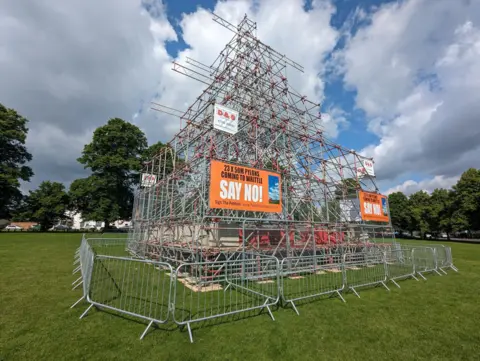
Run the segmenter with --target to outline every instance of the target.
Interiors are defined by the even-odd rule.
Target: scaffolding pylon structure
[[[277,256],[315,254],[335,248],[364,246],[370,242],[392,242],[391,223],[366,221],[361,208],[361,192],[378,193],[373,170],[373,161],[328,139],[324,132],[319,104],[299,93],[289,84],[286,74],[288,68],[304,72],[302,66],[264,43],[256,37],[256,23],[246,17],[236,26],[213,13],[213,20],[234,34],[211,66],[187,57],[187,64],[173,63],[173,70],[207,86],[185,112],[155,102],[152,108],[180,119],[181,129],[166,146],[144,166],[143,175],[153,176],[154,181],[142,183],[136,195],[133,217],[134,228],[130,236],[130,250],[141,257],[165,260],[181,264],[182,260],[202,260],[222,254],[250,250]],[[277,194],[281,194],[278,211],[272,211],[266,208],[213,207],[211,193],[214,186],[212,175],[212,161],[219,161],[232,167],[231,173],[225,168],[224,179],[241,180],[245,172],[277,174],[279,179]],[[235,184],[231,189],[224,188],[226,193],[236,191]],[[216,122],[221,115],[225,121]],[[262,184],[262,179],[251,182]]]

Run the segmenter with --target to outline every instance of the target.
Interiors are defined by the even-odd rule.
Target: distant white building
[[[71,226],[74,229],[80,229],[82,228],[81,223],[82,225],[82,221],[81,214],[79,213],[75,213],[72,211],[67,211],[66,214],[71,220],[70,224],[67,225]]]
[[[76,229],[95,229],[99,230],[105,226],[105,222],[99,221],[95,221],[89,220],[91,221],[81,221],[80,226],[79,228],[73,228]]]
[[[105,222],[101,221],[89,220],[83,220],[81,212],[67,211],[65,216],[69,217],[69,220],[64,221],[60,223],[70,226],[73,229],[95,229],[99,230],[105,227]],[[131,226],[131,221],[121,220],[117,220],[110,225],[114,226],[119,229],[130,228]]]
[[[132,222],[131,221],[121,220],[116,220],[113,225],[117,228],[119,229],[130,228],[131,228],[132,224]]]

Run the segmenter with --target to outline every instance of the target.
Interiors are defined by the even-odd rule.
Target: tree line
[[[28,120],[13,109],[7,108],[0,103],[0,219],[10,219],[18,221],[31,221],[38,222],[43,230],[47,230],[57,222],[68,218],[66,214],[67,210],[81,212],[83,220],[99,220],[105,222],[105,227],[109,228],[109,223],[119,219],[130,219],[134,200],[134,191],[140,180],[139,174],[145,162],[167,145],[159,142],[149,146],[145,135],[137,126],[119,118],[112,118],[104,125],[99,127],[94,131],[92,141],[84,146],[81,156],[77,160],[91,175],[72,181],[68,191],[62,183],[51,181],[44,181],[34,190],[25,195],[20,190],[20,181],[29,182],[34,173],[27,164],[32,160],[32,155],[28,152],[25,143],[28,132]]]
[[[391,220],[393,228],[400,233],[409,232],[419,232],[423,239],[427,234],[437,235],[441,233],[446,233],[449,239],[452,234],[461,233],[469,237],[474,232],[480,231],[480,169],[470,168],[462,174],[457,183],[450,189],[436,189],[430,194],[424,191],[419,191],[408,196],[400,192],[393,193],[388,196]]]

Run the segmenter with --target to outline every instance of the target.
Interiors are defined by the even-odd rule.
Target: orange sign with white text
[[[278,213],[282,211],[281,192],[281,181],[280,174],[273,172],[212,160],[210,172],[210,208],[215,208],[248,211]]]
[[[361,216],[364,221],[389,222],[389,217],[387,197],[383,195],[375,193],[360,191],[359,194]]]

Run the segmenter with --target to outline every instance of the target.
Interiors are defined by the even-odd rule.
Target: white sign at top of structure
[[[238,131],[238,117],[239,113],[234,110],[218,104],[215,104],[214,109],[214,128],[232,134],[236,134]]]
[[[358,168],[357,169],[357,177],[362,177],[366,175],[373,177],[375,176],[373,161],[366,159],[362,160],[361,159],[362,166]]]
[[[156,184],[157,177],[154,174],[142,173],[141,184],[141,186],[146,187],[150,187]]]

